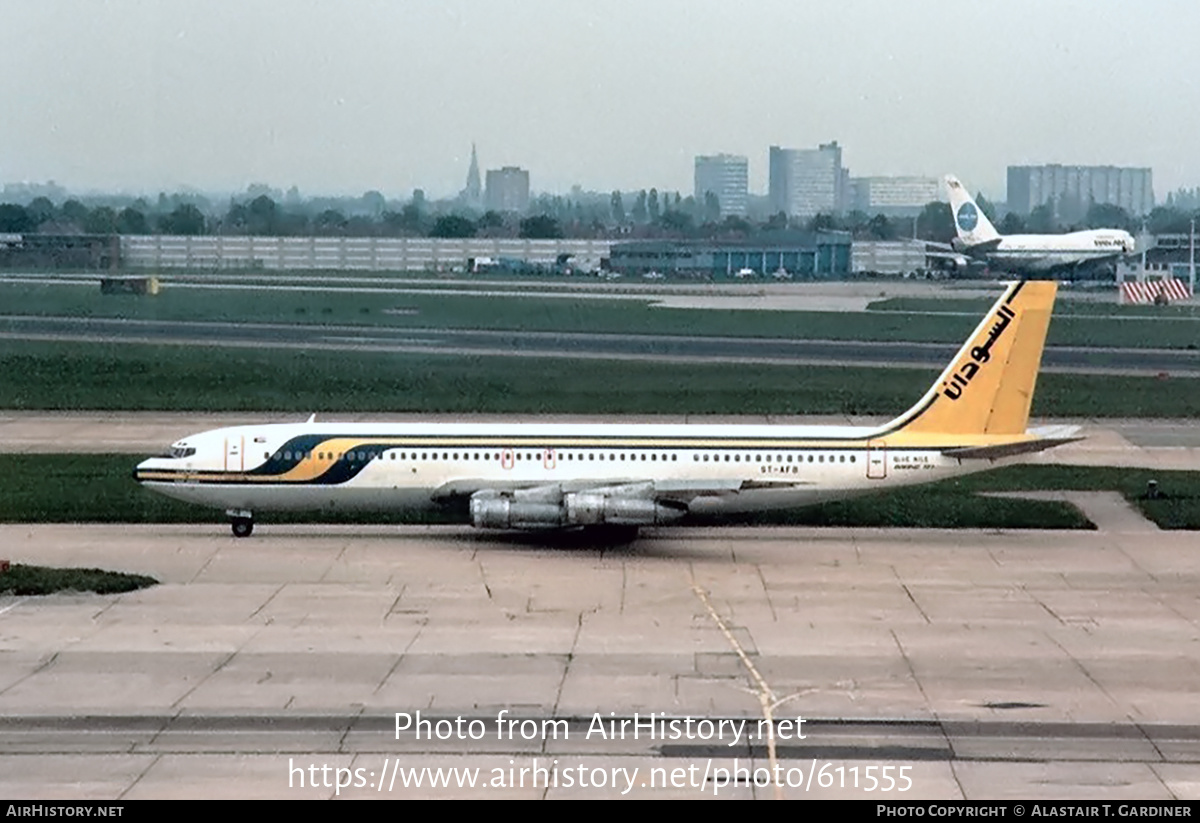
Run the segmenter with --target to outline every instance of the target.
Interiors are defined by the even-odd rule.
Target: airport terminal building
[[[749,270],[758,276],[786,275],[798,279],[834,280],[849,277],[851,270],[851,238],[847,232],[781,232],[776,234],[740,241],[648,241],[613,244],[608,268],[629,276],[641,276],[653,272],[675,276],[702,279],[731,279]]]

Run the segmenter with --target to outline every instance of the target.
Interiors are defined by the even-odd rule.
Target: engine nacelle
[[[591,525],[606,524],[629,525],[659,525],[675,521],[684,516],[686,509],[665,505],[651,499],[608,495],[600,492],[582,492],[565,495],[566,521],[572,525]]]
[[[561,527],[564,523],[564,509],[560,503],[537,502],[518,500],[505,496],[475,494],[470,501],[470,509],[473,525],[478,528],[515,529],[544,529]]]
[[[680,519],[687,513],[685,504],[672,505],[656,502],[652,497],[591,491],[563,494],[559,486],[505,492],[490,490],[477,492],[470,498],[470,511],[473,525],[478,528],[534,530],[607,524],[618,525],[661,525]],[[636,487],[638,492],[650,491],[650,486]],[[634,487],[623,487],[628,491]]]

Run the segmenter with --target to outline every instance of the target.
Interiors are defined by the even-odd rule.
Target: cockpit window
[[[190,457],[196,453],[196,449],[193,447],[172,447],[164,454],[160,456],[171,459],[180,459]]]

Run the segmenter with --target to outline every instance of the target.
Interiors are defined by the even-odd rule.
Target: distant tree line
[[[160,195],[154,203],[142,197],[122,205],[67,199],[59,206],[43,195],[24,204],[0,202],[0,233],[221,235],[353,237],[372,236],[387,237],[586,238],[743,239],[767,232],[794,230],[846,232],[861,240],[895,240],[913,238],[946,242],[955,236],[949,204],[931,201],[915,218],[853,212],[796,218],[780,213],[759,219],[722,214],[720,202],[711,191],[700,199],[654,188],[626,194],[615,190],[608,196],[580,193],[570,196],[541,195],[533,201],[527,214],[472,211],[453,202],[430,206],[418,192],[409,202],[387,201],[377,190],[358,197],[300,199],[294,188],[285,195],[257,184],[222,210],[197,194]],[[1144,222],[1112,204],[1091,204],[1081,218],[1067,222],[1062,215],[1073,211],[1053,202],[1036,207],[1027,217],[1009,212],[997,220],[993,205],[980,194],[976,202],[1002,234],[1060,232],[1085,228],[1112,227],[1138,232]],[[1156,207],[1144,220],[1151,233],[1187,232],[1190,221],[1200,216],[1200,193],[1180,191],[1169,205]]]

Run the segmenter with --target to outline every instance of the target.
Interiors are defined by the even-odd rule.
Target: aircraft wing
[[[448,502],[456,498],[466,498],[481,492],[494,492],[498,494],[510,494],[526,500],[559,501],[564,495],[583,492],[645,500],[685,502],[700,497],[732,495],[749,489],[784,488],[811,485],[810,482],[781,476],[777,479],[769,478],[750,480],[739,478],[692,480],[627,479],[608,482],[586,481],[566,481],[551,484],[477,479],[463,479],[451,481],[437,488],[431,496],[435,501]]]
[[[735,495],[746,489],[770,487],[787,488],[802,484],[781,477],[778,482],[771,480],[746,481],[738,478],[699,480],[661,480],[567,481],[560,483],[521,486],[510,482],[459,480],[448,482],[434,492],[433,500],[440,503],[468,502],[473,525],[486,528],[565,528],[603,524],[633,526],[668,524],[686,516],[694,502],[703,497]]]

